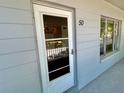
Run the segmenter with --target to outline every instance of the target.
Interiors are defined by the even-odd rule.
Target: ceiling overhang
[[[119,8],[124,11],[124,0],[104,0]]]

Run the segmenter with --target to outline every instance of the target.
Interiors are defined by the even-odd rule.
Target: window
[[[119,50],[119,46],[120,36],[121,21],[120,21],[116,19],[111,18],[103,16],[101,18],[101,24],[100,39],[100,55],[102,56],[106,56],[106,55],[114,52],[118,50]]]

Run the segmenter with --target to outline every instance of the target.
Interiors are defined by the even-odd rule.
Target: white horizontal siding
[[[92,73],[95,73],[91,71],[95,71],[93,70],[96,69],[99,65],[100,61],[99,52],[98,48],[99,50],[99,46],[95,46],[97,47],[92,47],[82,50],[78,51],[77,54],[77,60],[79,64],[77,64],[78,66],[77,70],[78,68],[78,73],[77,71],[78,75],[78,81],[80,81],[80,83],[79,87],[85,84],[86,82],[87,84],[87,80],[85,81],[83,80],[89,78],[87,76],[88,74],[92,72]]]
[[[90,41],[92,42],[87,42],[81,43],[77,45],[77,51],[81,51],[91,48],[100,46],[99,41]]]
[[[25,79],[23,78],[19,78],[21,79],[16,81],[18,82],[12,82],[9,84],[4,85],[0,87],[0,93],[42,93],[41,90],[41,88],[39,84],[40,83],[38,78],[37,77],[37,73],[35,73]]]
[[[77,28],[77,35],[81,35],[94,34],[99,34],[101,32],[98,31],[98,27],[83,27],[81,26]]]
[[[99,34],[88,34],[86,35],[78,35],[77,40],[77,42],[78,44],[86,42],[98,41],[99,39]]]
[[[31,5],[30,4],[30,0],[0,0],[0,6],[14,8],[19,9],[23,9],[30,10]]]
[[[31,11],[26,11],[22,10],[12,9],[8,8],[0,7],[0,24],[4,23],[3,24],[9,23],[13,23],[26,24],[32,24],[32,16]]]
[[[100,16],[98,14],[94,13],[93,14],[90,10],[90,13],[89,11],[85,12],[87,11],[83,11],[83,9],[76,9],[76,24],[77,30],[80,30],[85,28],[89,29],[92,28],[98,28],[99,24],[100,24],[99,21],[95,21],[98,20],[99,20]],[[84,25],[83,26],[79,26],[78,23],[79,25],[79,20],[84,20]],[[97,30],[98,30],[99,29],[97,29]]]
[[[38,82],[39,82],[39,78],[37,77],[38,73],[37,70],[37,66],[36,62],[28,64],[18,66],[14,68],[5,70],[4,71],[0,71],[0,93],[40,93],[40,89],[39,85],[40,86]]]
[[[84,19],[84,23],[83,27],[88,27],[86,28],[91,27],[98,27],[95,25],[99,25],[99,22],[95,20],[88,20]],[[79,23],[79,20],[83,18],[77,18],[77,20],[76,24],[80,24]],[[78,25],[77,26],[78,29]],[[80,27],[79,26],[79,28],[80,28]]]
[[[37,65],[36,48],[36,43],[34,37],[36,35],[34,35],[32,19],[31,0],[0,0],[0,93],[41,93],[41,89],[38,71]]]
[[[20,65],[17,66],[13,68],[4,70],[2,71],[0,71],[0,85],[2,82],[3,85],[7,83],[8,84],[18,79],[18,80],[22,78],[28,77],[28,75],[35,73],[36,73],[37,69],[36,66],[37,68],[36,64],[37,66],[36,62],[31,62],[31,63]],[[1,84],[0,86],[2,86]]]
[[[83,62],[81,63],[87,64],[89,62],[91,61],[84,62],[86,61],[82,61],[85,59],[89,59],[90,60],[92,58],[96,59],[96,56],[98,61],[100,57],[99,56],[99,49],[98,51],[99,46],[95,46],[97,47],[88,48],[84,50],[77,51],[77,56],[78,60],[77,58],[78,62]],[[88,56],[85,56],[86,55]],[[93,61],[93,60],[92,59],[92,61]],[[83,65],[84,64],[82,64],[82,65]]]
[[[21,65],[33,62],[36,62],[37,58],[36,60],[36,55],[35,51],[23,51],[25,52],[21,52],[7,55],[1,55],[0,58],[0,71],[8,69]]]
[[[12,38],[18,38],[29,37],[33,37],[34,36],[33,27],[32,25],[27,25],[13,24],[0,24],[0,31],[1,29],[0,36],[0,41],[1,39],[5,39],[9,38],[7,39]]]
[[[91,9],[90,11],[85,11],[85,10],[83,10],[81,7],[80,8],[77,8],[77,10],[76,10],[76,14],[78,14],[76,17],[78,18],[82,18],[83,19],[92,21],[91,20],[97,20],[99,18],[99,15],[98,15],[99,13],[97,13],[96,11],[92,11]],[[82,14],[83,16],[81,16]],[[83,11],[82,10],[83,10]]]
[[[9,54],[7,53],[11,54],[10,53],[23,51],[30,50],[34,50],[35,49],[35,45],[34,38],[25,38],[21,39],[14,39],[0,40],[0,55]]]

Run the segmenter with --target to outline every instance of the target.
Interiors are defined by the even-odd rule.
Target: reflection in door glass
[[[63,38],[68,37],[68,33],[67,28],[68,30],[67,25],[67,18],[59,17],[44,15],[43,16],[44,20],[45,32],[45,37],[46,39],[55,38]]]
[[[68,43],[69,39],[68,37],[68,33],[67,18],[62,17],[58,17],[46,15],[43,15],[44,26],[45,30],[44,28],[45,35],[46,47],[47,56],[48,66],[49,79],[50,81],[55,79],[70,72],[69,59],[69,47]]]

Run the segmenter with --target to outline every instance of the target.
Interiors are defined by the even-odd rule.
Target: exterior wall
[[[100,35],[100,16],[103,15],[110,17],[112,17],[124,21],[124,12],[119,9],[108,3],[103,0],[44,0],[47,1],[53,2],[59,4],[60,4],[74,8],[75,8],[76,14],[76,32],[77,36],[76,40],[77,44],[77,85],[78,87],[76,88],[80,89],[84,87],[87,84],[98,76],[114,64],[124,57],[124,36],[124,32],[123,27],[124,29],[124,24],[122,24],[121,43],[120,47],[120,51],[108,57],[101,61],[100,58],[100,43],[99,39]],[[85,23],[84,22],[84,26],[79,26],[78,23],[79,19],[83,19]]]
[[[0,0],[0,93],[41,93],[40,84],[39,78],[37,65],[36,48],[36,43],[34,37],[35,36],[33,30],[32,13],[30,0]]]
[[[33,21],[31,5],[31,1],[29,0],[0,0],[0,93],[41,93],[40,79],[39,79],[37,59],[35,35],[33,31]],[[111,66],[122,58],[124,57],[124,32],[123,27],[124,29],[124,24],[122,24],[121,44],[120,48],[121,47],[120,51],[111,56],[110,56],[103,60],[101,60],[105,62],[100,62],[100,54],[99,56],[100,48],[99,36],[100,32],[100,15],[103,15],[119,19],[124,21],[124,12],[123,12],[119,9],[109,4],[102,0],[44,0],[47,1],[54,2],[60,4],[75,8],[76,10],[76,32],[77,36],[76,40],[77,44],[77,76],[77,88],[80,89],[99,75]],[[84,19],[85,23],[84,26],[78,26],[78,22],[79,18]]]

